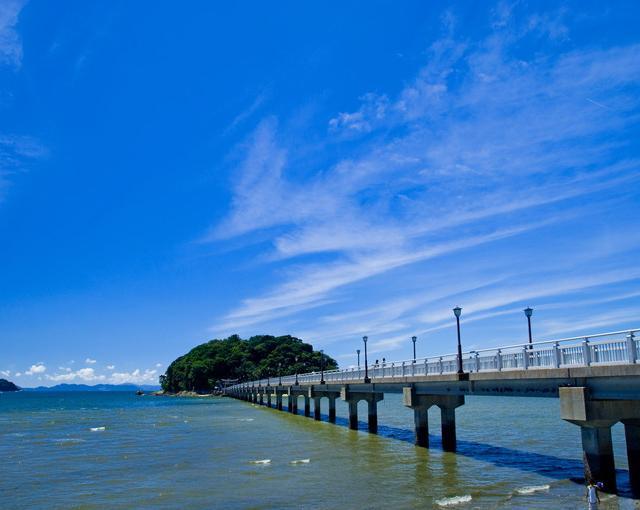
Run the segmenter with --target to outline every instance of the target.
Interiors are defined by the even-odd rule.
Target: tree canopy
[[[164,391],[171,392],[187,391],[208,392],[219,386],[222,379],[236,379],[243,381],[279,376],[279,365],[282,375],[315,371],[319,371],[321,367],[321,352],[313,350],[312,345],[303,342],[299,339],[289,335],[277,337],[266,335],[253,336],[247,340],[234,335],[224,339],[215,339],[197,346],[171,363],[164,374],[160,376],[160,383]],[[324,354],[324,370],[331,370],[337,368],[337,361]]]

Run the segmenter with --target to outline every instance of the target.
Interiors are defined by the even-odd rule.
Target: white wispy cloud
[[[395,96],[365,92],[356,111],[339,113],[328,120],[328,139],[333,143],[346,136],[350,141],[362,137],[350,156],[302,177],[295,166],[296,142],[280,134],[277,118],[264,119],[244,145],[245,156],[236,173],[231,214],[213,230],[208,239],[217,241],[263,231],[272,237],[272,248],[264,263],[294,259],[270,291],[246,299],[212,328],[223,331],[265,323],[334,301],[338,292],[411,265],[428,272],[429,264],[452,254],[519,237],[593,212],[599,205],[584,202],[597,196],[601,207],[615,207],[615,196],[603,201],[601,194],[638,184],[640,161],[620,150],[632,142],[624,134],[639,122],[640,46],[632,45],[600,49],[563,49],[568,32],[563,10],[519,17],[512,7],[495,8],[492,32],[477,42],[455,40],[453,16],[446,16],[446,35],[429,46],[423,68]],[[485,318],[504,313],[499,308],[527,299],[556,296],[590,286],[618,282],[605,267],[589,274],[580,284],[562,277],[550,267],[539,273],[540,282],[514,289],[497,285],[467,302],[465,310]],[[360,332],[372,324],[400,340],[407,325],[437,328],[441,312],[418,312],[415,307],[394,298],[381,300],[381,306],[394,303],[398,313],[380,314],[388,322],[361,319],[373,316],[365,311],[353,321],[317,318],[320,324],[302,330],[327,339]],[[537,37],[553,49],[532,54],[527,60],[513,51],[524,37]],[[629,279],[633,270],[622,267],[618,271]],[[416,292],[417,302],[430,303]],[[319,254],[325,256],[320,263],[313,257]],[[387,337],[385,346],[397,341]]]
[[[85,359],[85,363],[88,364],[94,364],[98,361],[89,357]]]
[[[0,4],[0,64],[10,65],[16,67],[21,65],[23,56],[22,43],[19,35],[16,29],[20,13],[26,2],[25,0],[3,0]]]

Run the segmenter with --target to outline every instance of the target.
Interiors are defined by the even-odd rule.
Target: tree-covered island
[[[183,391],[210,392],[220,385],[222,379],[235,379],[245,381],[278,376],[280,366],[281,376],[321,370],[321,352],[313,350],[313,346],[289,335],[277,337],[266,335],[253,336],[247,340],[234,335],[224,339],[215,339],[197,346],[186,354],[178,358],[169,365],[165,374],[160,376],[160,383],[164,392],[173,393]],[[324,354],[323,365],[325,370],[337,369],[337,361]]]
[[[0,379],[0,392],[9,392],[20,391],[20,388],[13,383],[5,379]]]

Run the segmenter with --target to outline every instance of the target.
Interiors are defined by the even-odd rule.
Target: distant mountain
[[[159,391],[161,386],[150,385],[118,384],[120,385],[106,384],[89,385],[81,384],[60,384],[50,387],[41,386],[34,388],[24,388],[28,391],[58,391],[69,392],[80,391],[103,392],[111,392],[115,391],[120,392],[134,392],[140,389],[144,391]]]
[[[4,379],[0,379],[0,392],[9,392],[20,391],[20,388],[18,387],[13,383],[9,381]]]

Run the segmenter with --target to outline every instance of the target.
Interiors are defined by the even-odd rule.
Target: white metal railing
[[[640,336],[636,336],[640,329],[636,329],[551,340],[464,352],[462,356],[463,372],[496,372],[512,370],[526,370],[571,367],[640,363]],[[458,357],[456,353],[439,356],[408,360],[370,364],[365,372],[365,367],[300,374],[296,377],[300,384],[320,383],[323,374],[325,383],[363,381],[366,373],[371,380],[379,382],[384,379],[435,375],[456,373],[458,369]],[[249,386],[261,386],[282,384],[287,386],[295,384],[296,378],[295,374],[241,383],[230,387],[231,390]]]

